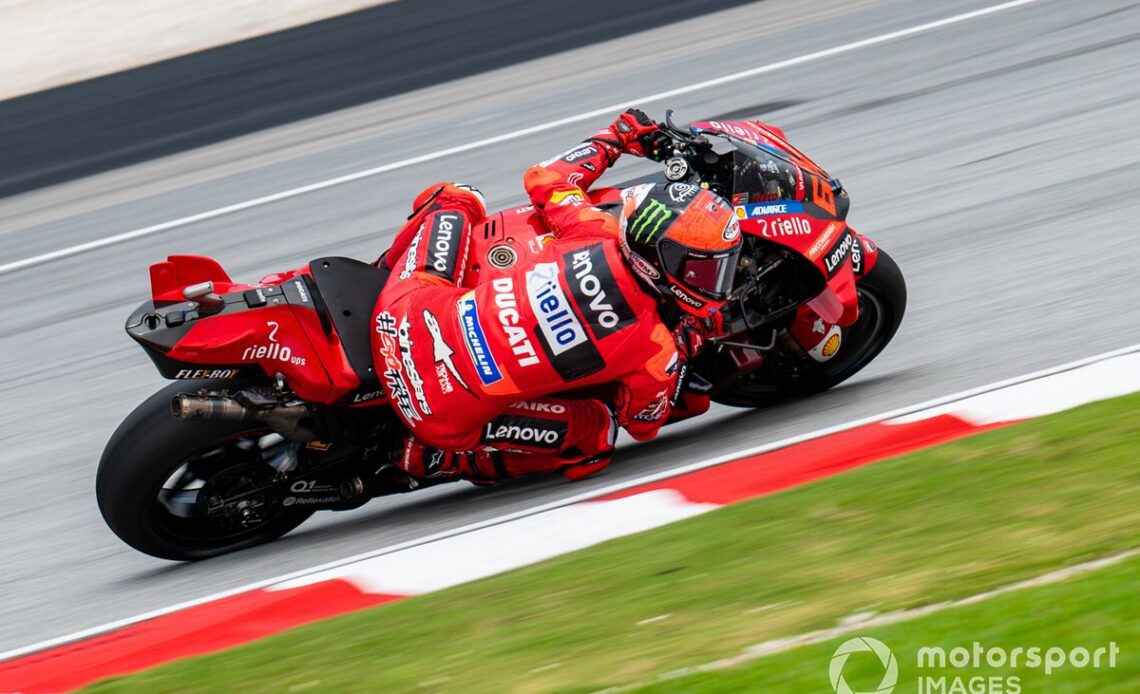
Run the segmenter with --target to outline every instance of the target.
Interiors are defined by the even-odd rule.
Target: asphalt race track
[[[850,222],[894,255],[908,278],[911,305],[901,331],[880,359],[845,387],[809,400],[761,412],[722,408],[649,444],[627,447],[607,474],[575,485],[547,478],[483,491],[462,484],[374,502],[352,513],[323,513],[276,544],[188,566],[156,560],[130,550],[107,531],[94,504],[93,481],[100,450],[118,422],[163,381],[121,329],[127,313],[148,295],[147,265],[172,251],[215,255],[236,278],[250,279],[330,253],[372,258],[407,213],[409,200],[424,185],[443,178],[476,182],[496,207],[521,202],[521,173],[527,165],[564,149],[609,120],[601,116],[0,274],[0,528],[0,592],[4,597],[0,651],[588,490],[656,470],[821,428],[1139,342],[1134,221],[1140,138],[1140,2],[1041,0],[925,32],[820,58],[645,104],[658,118],[671,106],[680,118],[765,116],[845,183],[853,198]],[[1,265],[93,240],[570,116],[612,104],[897,31],[992,5],[994,1],[768,0],[370,103],[0,201]],[[647,172],[649,164],[633,161],[605,180]]]
[[[7,196],[148,160],[465,77],[744,4],[751,0],[624,0],[621,11],[602,22],[580,22],[578,18],[608,15],[613,5],[607,0],[576,0],[573,4],[508,0],[481,0],[475,4],[444,0],[416,0],[412,2],[389,2],[316,22],[5,101],[0,101],[0,140],[4,153],[0,176],[0,196]]]

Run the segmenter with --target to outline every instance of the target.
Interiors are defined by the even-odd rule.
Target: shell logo
[[[832,357],[839,349],[841,342],[841,333],[835,331],[826,341],[822,347],[821,352],[822,356],[826,358]]]

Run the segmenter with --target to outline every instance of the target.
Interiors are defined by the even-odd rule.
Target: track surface
[[[415,0],[411,2],[389,2],[317,22],[6,101],[0,101],[0,147],[4,152],[4,165],[0,170],[0,195],[5,196],[98,173],[388,97],[623,36],[744,4],[750,0],[624,0],[621,12],[602,22],[582,23],[579,18],[610,15],[612,4],[606,0],[578,0],[574,3],[537,3],[524,0],[481,0],[475,4],[445,0]],[[112,22],[103,16],[103,25],[88,30],[107,33]],[[277,12],[289,10],[274,3]],[[168,18],[160,8],[153,13]]]
[[[908,317],[891,347],[851,384],[813,399],[762,413],[722,408],[649,444],[628,447],[607,475],[575,485],[544,479],[486,491],[458,485],[372,503],[352,513],[323,514],[274,545],[193,565],[170,564],[129,551],[104,529],[93,500],[93,476],[99,453],[118,420],[162,382],[120,329],[127,312],[147,295],[146,265],[170,252],[201,252],[219,257],[235,277],[250,278],[330,252],[371,258],[406,213],[407,200],[425,184],[443,177],[477,182],[496,206],[520,201],[520,171],[606,122],[580,123],[0,276],[1,443],[0,589],[5,597],[0,642],[3,650],[602,486],[626,478],[808,431],[1140,341],[1140,327],[1127,279],[1136,274],[1132,233],[1136,165],[1140,164],[1140,7],[1134,2],[1044,0],[966,23],[679,97],[669,103],[684,118],[765,115],[845,182],[853,197],[852,224],[891,252],[907,274],[911,295]],[[605,104],[780,60],[986,6],[978,1],[865,0],[854,2],[772,0],[439,86],[0,202],[5,262],[585,111]],[[639,162],[607,178],[648,170]]]

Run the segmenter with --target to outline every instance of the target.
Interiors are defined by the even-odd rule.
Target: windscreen
[[[784,199],[794,199],[796,195],[798,175],[798,168],[789,161],[769,151],[738,142],[734,155],[734,179],[732,191],[732,204],[738,205]]]

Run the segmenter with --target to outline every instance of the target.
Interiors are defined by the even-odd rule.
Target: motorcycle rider
[[[616,215],[592,207],[585,191],[623,154],[656,154],[668,139],[647,115],[632,108],[582,143],[526,171],[523,182],[531,201],[552,234],[531,258],[520,258],[503,276],[470,289],[462,287],[473,224],[487,215],[481,194],[468,186],[440,182],[416,196],[414,211],[382,260],[393,274],[377,301],[372,339],[375,364],[393,406],[412,433],[400,464],[413,478],[460,477],[488,482],[534,472],[560,472],[572,480],[594,473],[610,463],[618,425],[638,440],[654,438],[674,407],[682,406],[690,417],[708,408],[708,398],[686,398],[680,388],[686,362],[716,328],[717,312],[728,298],[741,244],[739,229],[730,204],[711,192],[690,184],[647,184],[624,189]],[[582,397],[548,397],[571,390]]]

